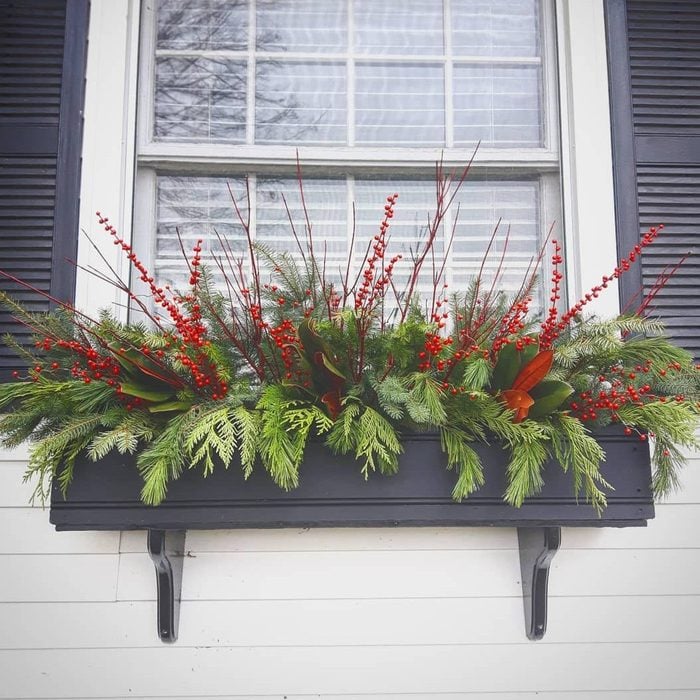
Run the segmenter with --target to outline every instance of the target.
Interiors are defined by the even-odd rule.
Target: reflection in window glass
[[[374,56],[389,54],[401,54],[410,56],[430,54],[443,54],[443,0],[383,0],[379,3],[375,0],[356,0],[353,4],[354,12],[354,30],[355,48],[358,54]]]
[[[245,64],[239,61],[226,59],[209,59],[201,57],[162,57],[157,59],[156,68],[155,112],[155,136],[162,141],[227,141],[233,143],[244,142],[246,125],[246,83]]]
[[[368,0],[156,0],[156,60],[153,138],[157,141],[248,144],[449,147],[481,142],[493,148],[533,148],[543,146],[542,53],[539,0]]]
[[[393,64],[357,64],[356,77],[357,92],[356,96],[357,114],[356,139],[357,144],[389,145],[439,146],[445,144],[444,101],[444,78],[442,66],[413,63]]]
[[[324,0],[320,3],[316,0],[256,0],[256,47],[259,52],[337,53],[347,51],[347,0]]]
[[[208,51],[217,50],[242,50],[246,48],[248,33],[248,13],[246,0],[158,0],[156,47],[159,50],[179,50]]]
[[[256,90],[256,116],[255,137],[256,143],[274,143],[299,142],[325,144],[345,144],[347,131],[345,70],[343,65],[328,63],[285,62],[277,61],[261,61],[257,63]]]

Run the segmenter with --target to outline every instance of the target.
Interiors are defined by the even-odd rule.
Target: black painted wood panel
[[[310,443],[300,472],[300,487],[289,492],[282,491],[260,467],[245,481],[239,464],[232,463],[227,470],[221,465],[204,479],[199,469],[189,470],[169,486],[167,498],[159,507],[144,506],[139,499],[142,482],[133,457],[111,454],[96,464],[83,459],[77,467],[65,500],[54,483],[50,520],[58,530],[192,529],[371,526],[529,526],[552,525],[587,526],[641,526],[654,516],[648,444],[624,436],[618,425],[597,435],[608,457],[600,469],[615,489],[608,494],[608,507],[601,518],[593,508],[574,497],[572,472],[566,473],[552,460],[543,468],[544,489],[518,509],[503,503],[508,455],[496,441],[493,445],[473,444],[483,463],[486,485],[460,504],[450,498],[456,475],[446,469],[438,435],[405,434],[398,475],[384,477],[373,473],[366,482],[360,473],[360,465],[350,457],[335,457],[320,443]]]
[[[700,258],[700,73],[700,4],[695,0],[627,0],[626,7],[629,66],[629,86],[632,108],[632,124],[628,126],[634,135],[635,170],[640,230],[662,222],[666,226],[662,235],[642,256],[642,278],[644,293],[649,293],[659,275],[671,269],[684,255],[689,257],[666,287],[656,298],[653,311],[667,323],[671,336],[700,359]],[[626,303],[637,304],[631,299],[636,290],[626,289]],[[611,71],[625,70],[613,61]],[[620,104],[613,101],[613,111],[620,109]]]
[[[80,156],[88,16],[88,0],[0,0],[0,268],[61,300],[72,300],[74,293],[75,269],[65,258],[76,258],[79,196]],[[0,282],[0,289],[10,292],[34,311],[47,311],[51,304],[43,297],[3,278]],[[30,333],[13,319],[10,313],[0,308],[0,334],[11,333],[22,344],[30,343]],[[0,381],[10,377],[12,371],[22,367],[23,361],[2,343],[0,347]]]

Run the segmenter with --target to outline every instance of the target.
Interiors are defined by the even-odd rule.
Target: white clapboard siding
[[[116,581],[119,565],[119,556],[107,554],[91,554],[31,555],[0,555],[0,601],[16,602],[31,601],[110,601],[116,598]]]
[[[120,532],[63,532],[57,535],[53,527],[48,521],[48,509],[32,508],[0,508],[0,555],[5,554],[118,554],[119,548]]]
[[[363,552],[198,553],[184,560],[183,600],[336,599],[520,596],[520,572],[517,552],[513,551],[478,551]],[[700,595],[700,549],[684,550],[563,550],[554,557],[550,579],[550,595]],[[122,600],[152,599],[155,593],[147,587],[153,575],[150,563],[143,554],[122,554],[121,559],[118,598]]]
[[[181,608],[179,647],[352,646],[387,646],[461,644],[528,644],[522,629],[522,600],[518,597],[489,598],[333,600],[186,601]],[[69,603],[0,603],[0,629],[13,630],[12,635],[0,636],[0,649],[130,648],[161,647],[154,633],[152,601],[122,601],[108,605],[99,602]],[[700,642],[700,596],[658,596],[651,603],[648,596],[551,597],[549,603],[550,626],[542,644],[621,642]]]
[[[235,532],[218,530],[187,531],[186,550],[200,552],[265,552],[284,551],[289,552],[354,551],[447,550],[488,550],[517,549],[517,536],[514,528],[444,528],[312,528],[279,530],[269,529],[240,530]],[[120,548],[122,553],[144,552],[146,544],[145,531],[123,532]]]
[[[12,459],[6,458],[7,454],[2,452],[3,448],[0,448],[0,483],[2,487],[0,490],[0,508],[13,507],[25,508],[31,506],[30,501],[34,487],[28,483],[24,483],[23,479],[27,466],[27,462],[16,458]],[[41,508],[40,504],[36,503],[35,507]]]
[[[423,694],[523,690],[571,691],[626,690],[634,683],[638,689],[686,689],[700,686],[699,642],[676,643],[641,643],[625,645],[623,654],[617,644],[598,643],[594,644],[545,645],[531,644],[332,647],[213,647],[203,648],[169,647],[138,649],[98,649],[7,651],[0,653],[0,698],[77,698],[106,695],[169,697],[175,693],[185,696],[278,694],[282,695],[338,693],[368,693]]]

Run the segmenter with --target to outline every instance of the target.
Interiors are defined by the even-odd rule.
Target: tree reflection
[[[249,43],[248,4],[245,0],[167,0],[158,6],[157,25],[154,138],[163,141],[206,141],[240,143],[246,142],[247,110],[255,109],[256,141],[276,143],[302,141],[339,141],[338,128],[342,122],[344,140],[344,113],[336,117],[335,138],[324,138],[330,110],[315,107],[317,82],[312,75],[306,80],[292,74],[299,63],[276,60],[258,61],[256,67],[255,106],[248,104],[249,59],[246,54]],[[276,30],[257,31],[255,39],[257,51],[280,50],[282,34]]]

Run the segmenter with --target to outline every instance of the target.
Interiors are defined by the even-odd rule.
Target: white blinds
[[[158,0],[153,135],[154,141],[247,144],[458,146],[479,141],[491,147],[530,148],[543,145],[542,48],[538,0],[263,0]]]
[[[407,260],[422,238],[428,213],[434,206],[435,185],[431,180],[399,179],[371,179],[347,176],[331,179],[304,178],[304,191],[313,231],[317,255],[325,254],[328,277],[337,279],[340,267],[343,271],[352,236],[351,203],[355,203],[356,221],[353,269],[358,270],[369,240],[377,231],[386,196],[397,191],[400,195],[390,230],[391,252],[402,252]],[[459,211],[447,280],[453,291],[464,289],[468,278],[477,273],[496,221],[500,218],[510,223],[509,263],[500,288],[516,292],[531,259],[537,255],[538,242],[540,185],[538,180],[468,181],[458,195]],[[183,263],[176,231],[180,232],[185,248],[191,250],[198,238],[204,238],[204,251],[219,251],[216,232],[227,238],[233,250],[244,252],[244,237],[231,202],[227,182],[242,206],[246,205],[244,182],[220,177],[179,177],[162,175],[157,178],[157,239],[155,269],[159,281],[184,290],[189,276]],[[251,179],[251,203],[255,208],[253,235],[272,249],[294,251],[294,244],[284,202],[285,198],[299,235],[304,235],[304,218],[297,181],[293,178],[267,178],[259,176]],[[485,268],[485,279],[491,279],[496,268],[504,234],[493,247],[494,254]],[[448,218],[435,252],[442,255],[456,208]],[[432,269],[427,265],[418,289],[424,293],[431,291]],[[394,273],[397,286],[402,288],[408,264],[398,264]],[[221,276],[215,273],[215,281],[222,285]]]

